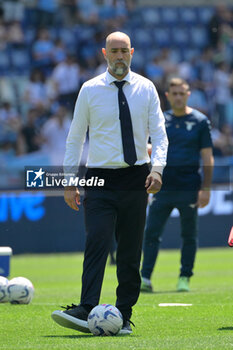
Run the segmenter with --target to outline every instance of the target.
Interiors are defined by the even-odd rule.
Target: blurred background
[[[225,242],[220,232],[225,224],[223,231],[227,232],[232,224],[233,206],[233,196],[231,186],[233,163],[233,11],[232,1],[183,0],[171,1],[137,0],[0,0],[0,195],[0,222],[3,226],[0,245],[13,245],[16,252],[39,251],[64,251],[83,249],[82,210],[79,217],[64,208],[62,197],[57,199],[42,193],[31,194],[22,191],[22,182],[25,166],[50,165],[62,165],[66,139],[77,94],[83,82],[105,71],[106,65],[100,49],[105,46],[105,39],[108,34],[117,30],[127,33],[130,37],[135,51],[131,69],[147,77],[153,81],[159,93],[163,110],[168,108],[164,93],[167,80],[173,76],[180,76],[189,82],[192,92],[188,104],[206,114],[211,121],[215,160],[214,182],[215,188],[210,205],[202,213],[207,221],[203,227],[211,232],[215,230],[218,238],[213,245],[221,245]],[[68,221],[71,241],[69,246],[63,236]],[[77,234],[73,219],[78,221],[81,236],[72,241]],[[47,235],[56,230],[56,239]],[[59,218],[59,212],[65,213],[64,217]],[[219,221],[219,216],[223,215],[222,222]]]

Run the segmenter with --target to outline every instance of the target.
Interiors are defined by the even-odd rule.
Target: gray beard
[[[121,76],[128,70],[129,66],[123,62],[124,64],[124,66],[118,67],[115,65],[110,65],[108,61],[107,60],[110,69],[118,76]]]
[[[122,76],[126,70],[128,68],[126,67],[118,67],[114,69],[114,73],[118,76]]]

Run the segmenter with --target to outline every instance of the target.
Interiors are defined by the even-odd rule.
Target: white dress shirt
[[[89,150],[87,162],[87,167],[104,168],[120,168],[129,166],[124,160],[120,122],[119,117],[118,94],[118,89],[113,82],[117,80],[107,71],[106,72],[84,83],[81,89],[76,102],[73,119],[67,139],[66,146],[66,151],[64,161],[64,171],[73,169],[79,165],[87,129],[89,128]],[[160,107],[160,103],[156,89],[151,81],[131,71],[123,78],[126,82],[123,87],[123,91],[127,99],[131,115],[135,146],[136,147],[137,159],[135,165],[140,165],[151,162],[154,169],[161,173],[166,163],[167,149],[168,143],[165,128],[164,117]],[[147,144],[149,135],[151,137],[152,147],[151,160],[147,151]]]
[[[70,118],[65,117],[61,125],[56,116],[48,120],[44,125],[42,129],[41,134],[46,140],[42,146],[42,150],[47,153],[50,159],[51,165],[58,166],[62,164],[64,158],[66,141],[70,126],[71,122]]]
[[[61,94],[68,94],[77,91],[80,85],[80,70],[78,64],[74,63],[73,64],[69,64],[65,62],[61,62],[55,67],[52,75],[52,79],[54,80],[57,85],[58,93]]]

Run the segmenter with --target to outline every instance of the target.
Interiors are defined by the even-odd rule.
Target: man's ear
[[[131,48],[130,52],[131,54],[132,56],[134,52],[134,48]]]
[[[102,48],[102,52],[105,59],[106,59],[106,49],[104,48]]]

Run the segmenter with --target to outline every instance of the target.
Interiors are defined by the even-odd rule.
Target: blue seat
[[[144,52],[141,50],[135,50],[133,57],[132,64],[132,69],[136,71],[140,71],[144,66],[147,61],[145,58]]]
[[[176,7],[162,7],[161,9],[161,13],[162,23],[166,25],[174,25],[179,24],[180,20],[178,12],[178,8]]]
[[[135,29],[141,26],[143,21],[142,14],[143,13],[145,8],[139,10],[139,8],[134,8],[130,13],[130,21],[127,21],[127,24],[133,29]]]
[[[74,30],[76,35],[77,32],[78,36],[78,40],[81,41],[86,41],[93,40],[93,36],[95,35],[95,28],[93,27],[87,26],[89,27],[85,26],[87,27],[83,27],[77,28],[77,26]]]
[[[50,28],[48,29],[49,35],[51,40],[56,40],[58,37],[58,29],[55,27]]]
[[[141,15],[145,26],[149,25],[147,26],[154,25],[158,25],[161,21],[161,17],[158,8],[154,7],[153,8],[149,7],[145,8],[144,8]]]
[[[183,58],[183,54],[182,56],[184,50],[180,48],[172,48],[171,51],[170,57],[172,61],[178,63],[182,61]]]
[[[191,27],[190,28],[190,44],[194,47],[198,48],[202,48],[208,45],[209,44],[209,40],[206,27],[204,26],[193,26]]]
[[[141,48],[148,48],[152,43],[152,39],[150,31],[143,28],[140,28],[136,30],[135,35],[133,38],[134,42],[135,42],[135,46],[137,46]]]
[[[29,45],[33,44],[34,40],[35,42],[36,34],[36,30],[37,29],[33,28],[29,27],[31,28],[25,28],[24,33],[26,44]]]
[[[166,47],[171,45],[171,34],[169,28],[165,27],[158,27],[153,30],[153,37],[155,41],[155,44],[159,46],[160,47]]]
[[[201,7],[197,7],[198,20],[200,24],[208,24],[208,23],[215,12],[215,7],[209,7],[199,6]]]
[[[110,19],[115,18],[116,14],[116,11],[113,6],[109,5],[103,5],[99,7],[98,11],[98,15],[101,21],[102,20],[106,20]]]
[[[189,45],[190,38],[189,37],[190,34],[188,28],[186,27],[176,27],[174,31],[173,29],[171,32],[172,44],[175,46],[181,46],[185,48],[186,47]]]
[[[197,8],[195,7],[191,7],[191,6],[189,7],[180,7],[179,10],[179,18],[181,23],[184,24],[196,24],[198,23]]]
[[[21,48],[12,48],[10,53],[11,59],[12,69],[15,74],[20,75],[25,75],[29,73],[30,72],[31,64],[30,55],[27,49]]]
[[[153,45],[150,49],[145,52],[145,53],[143,52],[145,64],[148,64],[148,62],[152,61],[154,57],[159,56],[161,51],[161,50],[157,45]]]
[[[64,43],[67,47],[71,46],[76,46],[77,42],[74,32],[71,29],[61,28],[58,34],[59,37]]]
[[[193,58],[201,56],[200,55],[200,50],[196,48],[188,48],[184,50],[183,51],[183,57],[185,61],[191,61]]]
[[[128,35],[131,39],[132,40],[134,40],[135,30],[131,27],[133,26],[126,24],[128,25],[124,25],[122,28],[122,31]]]
[[[10,62],[9,50],[7,49],[3,50],[1,50],[0,57],[0,75],[3,76],[9,75],[11,69]]]

